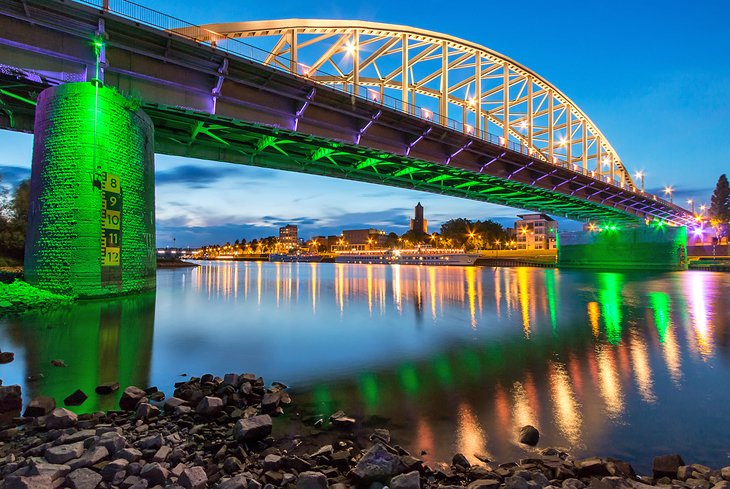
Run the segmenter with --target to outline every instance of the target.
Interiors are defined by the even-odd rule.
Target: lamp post
[[[634,175],[641,180],[641,192],[642,194],[645,193],[645,180],[644,182],[645,175],[643,171],[639,171]]]
[[[664,193],[669,196],[670,204],[673,204],[673,188],[670,186],[664,188]]]
[[[694,216],[695,213],[695,209],[694,200],[692,199],[688,199],[687,203],[691,205],[691,211]]]

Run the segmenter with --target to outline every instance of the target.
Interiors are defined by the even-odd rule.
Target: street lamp
[[[691,205],[691,211],[694,216],[695,213],[695,208],[694,201],[693,199],[689,199],[688,198],[687,203]]]
[[[664,188],[664,194],[668,195],[669,196],[670,204],[673,204],[673,188],[670,186],[668,186]]]
[[[635,176],[641,180],[641,192],[642,194],[645,193],[645,185],[644,179],[645,175],[643,171],[638,171]]]

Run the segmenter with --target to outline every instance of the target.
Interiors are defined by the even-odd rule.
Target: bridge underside
[[[155,149],[157,153],[259,166],[420,190],[537,211],[576,219],[640,223],[649,218],[683,226],[693,219],[685,210],[631,189],[613,185],[567,167],[555,165],[501,146],[342,92],[162,30],[148,27],[105,12],[73,3],[30,0],[22,4],[0,4],[0,118],[0,128],[31,132],[33,128],[34,102],[41,89],[66,82],[87,80],[93,77],[95,58],[91,40],[102,25],[106,37],[104,83],[138,100],[155,125]]]

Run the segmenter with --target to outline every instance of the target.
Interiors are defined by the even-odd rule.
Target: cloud
[[[31,174],[30,168],[7,165],[0,165],[0,177],[2,177],[2,182],[9,185],[14,186],[21,182],[23,180],[30,178]]]
[[[192,188],[205,188],[225,177],[227,172],[225,167],[206,167],[194,165],[182,165],[176,167],[156,172],[155,180],[157,185],[178,184],[184,184]]]

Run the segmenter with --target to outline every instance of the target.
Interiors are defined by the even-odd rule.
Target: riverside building
[[[558,227],[557,222],[546,214],[536,214],[530,214],[518,215],[519,220],[515,222],[516,249],[521,250],[550,250],[556,248],[556,239]]]

